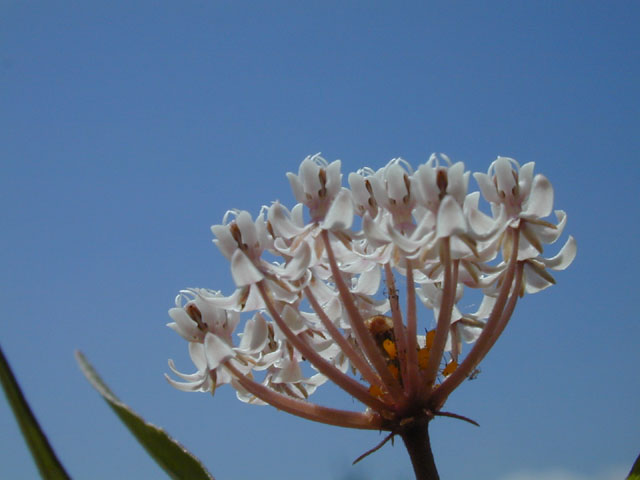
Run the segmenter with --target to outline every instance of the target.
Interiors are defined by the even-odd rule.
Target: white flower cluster
[[[553,211],[553,187],[543,175],[535,174],[533,162],[520,166],[515,160],[499,156],[485,173],[473,173],[481,191],[468,193],[469,173],[461,162],[452,164],[445,155],[434,155],[415,171],[403,159],[394,159],[377,171],[365,168],[347,176],[350,189],[343,187],[340,160],[329,163],[316,154],[302,161],[298,174],[287,174],[298,204],[289,210],[278,202],[263,208],[255,219],[246,211],[229,211],[221,224],[213,226],[214,242],[229,262],[237,289],[229,296],[202,288],[182,291],[169,313],[173,321],[168,325],[189,342],[189,352],[198,372],[183,375],[170,360],[171,370],[183,381],[168,380],[176,388],[187,391],[212,391],[220,384],[231,383],[242,401],[260,404],[267,403],[306,418],[358,428],[378,428],[384,419],[394,418],[416,405],[437,410],[451,391],[473,372],[507,324],[519,296],[539,291],[555,283],[548,270],[562,270],[572,262],[577,248],[571,236],[554,258],[543,258],[543,246],[557,241],[568,219],[563,211],[556,211],[557,225],[545,220]],[[308,408],[306,398],[328,378],[365,404],[378,417]],[[476,313],[463,313],[457,306],[466,289],[479,289],[485,297]],[[435,327],[424,335],[418,335],[417,299],[434,314],[427,320],[421,319],[421,328]],[[490,216],[479,209],[480,193],[490,205]],[[476,343],[462,362],[462,342]],[[405,292],[396,288],[397,277],[404,277]],[[254,312],[250,319],[240,323],[240,312]]]

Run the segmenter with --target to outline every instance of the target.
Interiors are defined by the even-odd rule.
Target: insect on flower
[[[386,361],[388,369],[394,377],[402,383],[395,335],[393,325],[393,321],[390,317],[382,315],[375,315],[365,320],[365,325]]]

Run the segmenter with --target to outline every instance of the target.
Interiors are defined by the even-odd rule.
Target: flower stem
[[[410,457],[416,478],[416,480],[439,480],[439,476],[431,449],[428,431],[428,424],[431,418],[425,417],[419,417],[402,428],[400,435],[406,447]]]

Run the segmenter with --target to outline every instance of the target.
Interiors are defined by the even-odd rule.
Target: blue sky
[[[0,301],[3,306],[0,343],[63,463],[75,478],[159,478],[161,473],[79,373],[72,352],[81,348],[120,397],[150,421],[161,425],[201,458],[218,480],[260,478],[402,479],[410,477],[410,464],[401,444],[388,445],[353,468],[350,462],[381,439],[376,432],[356,432],[310,423],[273,410],[239,403],[230,389],[222,389],[214,396],[176,392],[162,378],[171,357],[183,371],[191,368],[184,341],[165,326],[175,294],[183,287],[198,286],[233,291],[227,263],[211,242],[210,228],[231,207],[255,212],[275,199],[294,205],[286,176],[307,155],[322,151],[327,160],[342,159],[345,173],[366,165],[377,169],[398,155],[417,166],[436,150],[483,172],[498,154],[532,162],[555,186],[555,207],[569,212],[567,232],[577,237],[579,253],[572,267],[556,275],[558,286],[522,300],[507,330],[482,366],[482,374],[453,393],[446,408],[478,420],[480,428],[440,417],[431,426],[434,454],[443,478],[593,480],[620,478],[640,451],[640,390],[637,307],[640,121],[640,8],[636,2],[245,2],[24,2],[0,1],[0,220]],[[0,401],[0,477],[33,478],[36,472],[3,396]],[[339,391],[329,388],[318,393],[316,401],[352,409],[360,406]]]

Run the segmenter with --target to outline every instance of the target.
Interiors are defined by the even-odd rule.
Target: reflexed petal
[[[277,201],[268,209],[268,219],[271,224],[276,235],[287,239],[291,238],[301,233],[304,229],[299,227],[291,220],[291,216],[287,209],[278,202]]]
[[[235,353],[231,347],[219,337],[216,335],[208,332],[205,337],[205,353],[209,370],[214,370],[219,367],[221,363],[223,363],[231,358],[235,357]]]
[[[259,352],[264,348],[268,341],[268,326],[262,314],[256,313],[253,318],[247,321],[244,331],[241,335],[241,341],[238,350],[244,353],[255,353]]]
[[[393,200],[397,203],[401,203],[406,195],[408,194],[406,185],[404,181],[405,170],[397,163],[393,163],[386,168],[385,173],[387,195],[389,199]]]
[[[273,375],[272,380],[273,383],[295,383],[300,381],[303,377],[298,363],[294,361],[286,359],[278,363],[279,370]]]
[[[529,262],[524,263],[525,287],[525,292],[529,294],[536,293],[549,287],[554,284],[542,276],[541,277],[539,270],[533,268]]]
[[[192,361],[199,371],[205,371],[207,368],[207,363],[204,345],[202,343],[190,342],[188,348],[189,354]]]
[[[528,216],[533,216],[539,218],[547,217],[551,212],[553,208],[553,204],[554,194],[552,185],[542,174],[537,174],[534,179],[530,195],[523,215]]]
[[[341,160],[335,160],[329,164],[326,168],[326,177],[327,175],[326,187],[328,191],[328,196],[333,197],[340,191],[341,187],[342,180],[342,176],[340,172],[341,168]]]
[[[356,293],[367,295],[374,295],[379,289],[380,282],[381,278],[381,271],[379,267],[376,267],[372,269],[364,272],[359,276],[358,281],[356,286],[351,292]]]
[[[231,259],[231,271],[233,279],[237,286],[241,287],[244,286],[254,284],[262,280],[264,276],[255,266],[242,250],[236,250]]]
[[[466,222],[461,207],[452,196],[446,195],[441,202],[438,213],[436,231],[437,238],[441,238],[457,234],[466,232]]]
[[[207,382],[208,378],[206,377],[202,379],[191,382],[179,382],[173,379],[166,374],[165,373],[165,377],[169,384],[175,388],[182,391],[189,392],[201,390],[204,384]]]
[[[447,170],[448,183],[447,188],[447,193],[455,198],[458,203],[462,204],[465,198],[468,184],[469,174],[464,172],[464,162],[457,162]]]
[[[221,296],[206,296],[201,293],[207,302],[211,303],[213,306],[227,310],[239,311],[242,310],[242,306],[248,294],[248,287],[241,287],[235,290],[234,293],[227,297]]]
[[[384,183],[383,176],[383,169],[379,169],[374,175],[369,178],[369,182],[372,189],[373,194],[374,198],[379,205],[387,205],[388,200]]]
[[[577,253],[577,245],[573,236],[570,237],[557,255],[549,259],[539,258],[539,260],[545,264],[545,266],[554,270],[565,270],[573,261]]]
[[[291,210],[291,219],[294,223],[296,225],[301,228],[305,228],[304,213],[304,205],[301,203],[297,203]]]
[[[537,241],[536,237],[531,237],[525,234],[526,230],[523,229],[520,236],[518,248],[518,260],[521,261],[529,259],[538,257],[541,252],[536,245],[532,244],[531,239]]]
[[[214,225],[210,227],[212,232],[216,237],[213,242],[227,259],[231,258],[231,257],[234,252],[238,247],[237,243],[231,234],[228,225]]]
[[[474,173],[473,175],[477,183],[484,198],[489,202],[495,204],[499,204],[501,200],[497,193],[496,188],[492,181],[490,176],[486,174],[482,173]]]
[[[505,208],[500,208],[500,216],[495,219],[487,215],[478,209],[478,204],[480,193],[478,192],[473,192],[465,197],[463,207],[463,211],[469,221],[469,225],[472,231],[475,235],[483,238],[483,239],[496,233],[500,225],[505,218],[503,214]]]
[[[497,298],[493,296],[483,295],[483,299],[478,309],[474,314],[474,318],[475,317],[479,319],[484,319],[488,318],[496,302]]]
[[[554,226],[551,224],[548,225],[537,223],[535,219],[528,219],[529,221],[527,227],[532,230],[542,243],[547,244],[553,244],[562,234],[566,225],[567,219],[565,212],[558,210],[555,213],[558,219],[558,223]]]
[[[281,314],[284,321],[288,327],[292,330],[294,334],[300,333],[301,331],[306,330],[306,326],[303,318],[298,311],[289,305],[285,305],[285,306]]]
[[[304,189],[305,200],[298,200],[304,203],[310,197],[316,197],[321,187],[319,175],[320,167],[316,162],[316,160],[320,160],[326,166],[326,161],[317,154],[311,157],[307,157],[301,164],[299,170],[299,177]]]
[[[379,215],[374,221],[368,213],[366,213],[363,218],[362,224],[363,230],[369,243],[370,243],[373,248],[388,244],[391,240],[387,233],[382,229],[380,224],[385,220]]]
[[[519,187],[520,191],[520,197],[524,199],[528,198],[529,194],[530,194],[533,177],[535,162],[529,162],[521,167],[519,171],[518,180]]]
[[[304,189],[302,184],[299,179],[295,174],[289,172],[286,174],[293,192],[294,196],[298,202],[304,203],[306,200],[304,193]]]
[[[465,325],[461,322],[456,322],[455,324],[458,328],[458,330],[462,339],[465,343],[472,343],[476,341],[482,332],[483,330],[482,328]]]
[[[296,251],[293,257],[286,266],[283,271],[281,277],[290,280],[297,280],[302,277],[309,267],[312,255],[311,248],[307,242],[302,242]]]
[[[515,162],[514,160],[506,157],[498,157],[496,161],[493,163],[498,194],[507,197],[511,197],[515,189],[516,185],[513,168],[511,162]]]
[[[236,391],[236,397],[244,403],[248,403],[254,405],[267,405],[267,403],[259,399],[252,394],[245,390],[237,380],[232,380],[231,385]]]
[[[351,228],[354,212],[350,191],[344,188],[343,188],[332,203],[321,225],[321,228],[326,230],[337,231],[347,230]]]
[[[170,308],[169,314],[175,323],[168,323],[167,326],[175,331],[184,338],[189,341],[194,341],[202,337],[202,333],[198,328],[197,324],[188,315],[182,308]]]
[[[349,184],[352,192],[352,198],[358,209],[359,216],[368,211],[373,218],[377,213],[377,207],[375,199],[367,189],[366,186],[366,178],[358,173],[350,173],[348,179]]]
[[[245,300],[245,302],[242,306],[240,311],[252,311],[261,309],[265,308],[264,300],[261,295],[256,285],[255,284],[248,287],[248,294]]]
[[[434,211],[437,206],[439,201],[438,196],[439,195],[438,188],[436,184],[436,173],[434,168],[428,164],[422,164],[418,169],[414,175],[414,182],[417,187],[418,195],[421,200],[422,205],[426,208]]]
[[[191,374],[186,374],[179,372],[176,368],[174,363],[172,359],[168,360],[168,364],[173,373],[182,379],[189,382],[193,382],[202,381],[203,377],[207,374],[202,372],[204,371],[199,371],[195,373]]]
[[[387,226],[387,233],[394,245],[401,249],[405,252],[409,254],[424,246],[428,243],[426,239],[418,237],[415,239],[413,237],[408,237],[404,235],[391,225],[389,223]]]
[[[249,212],[245,211],[240,211],[237,215],[235,221],[241,233],[243,243],[252,248],[258,243],[258,238],[255,224]]]

